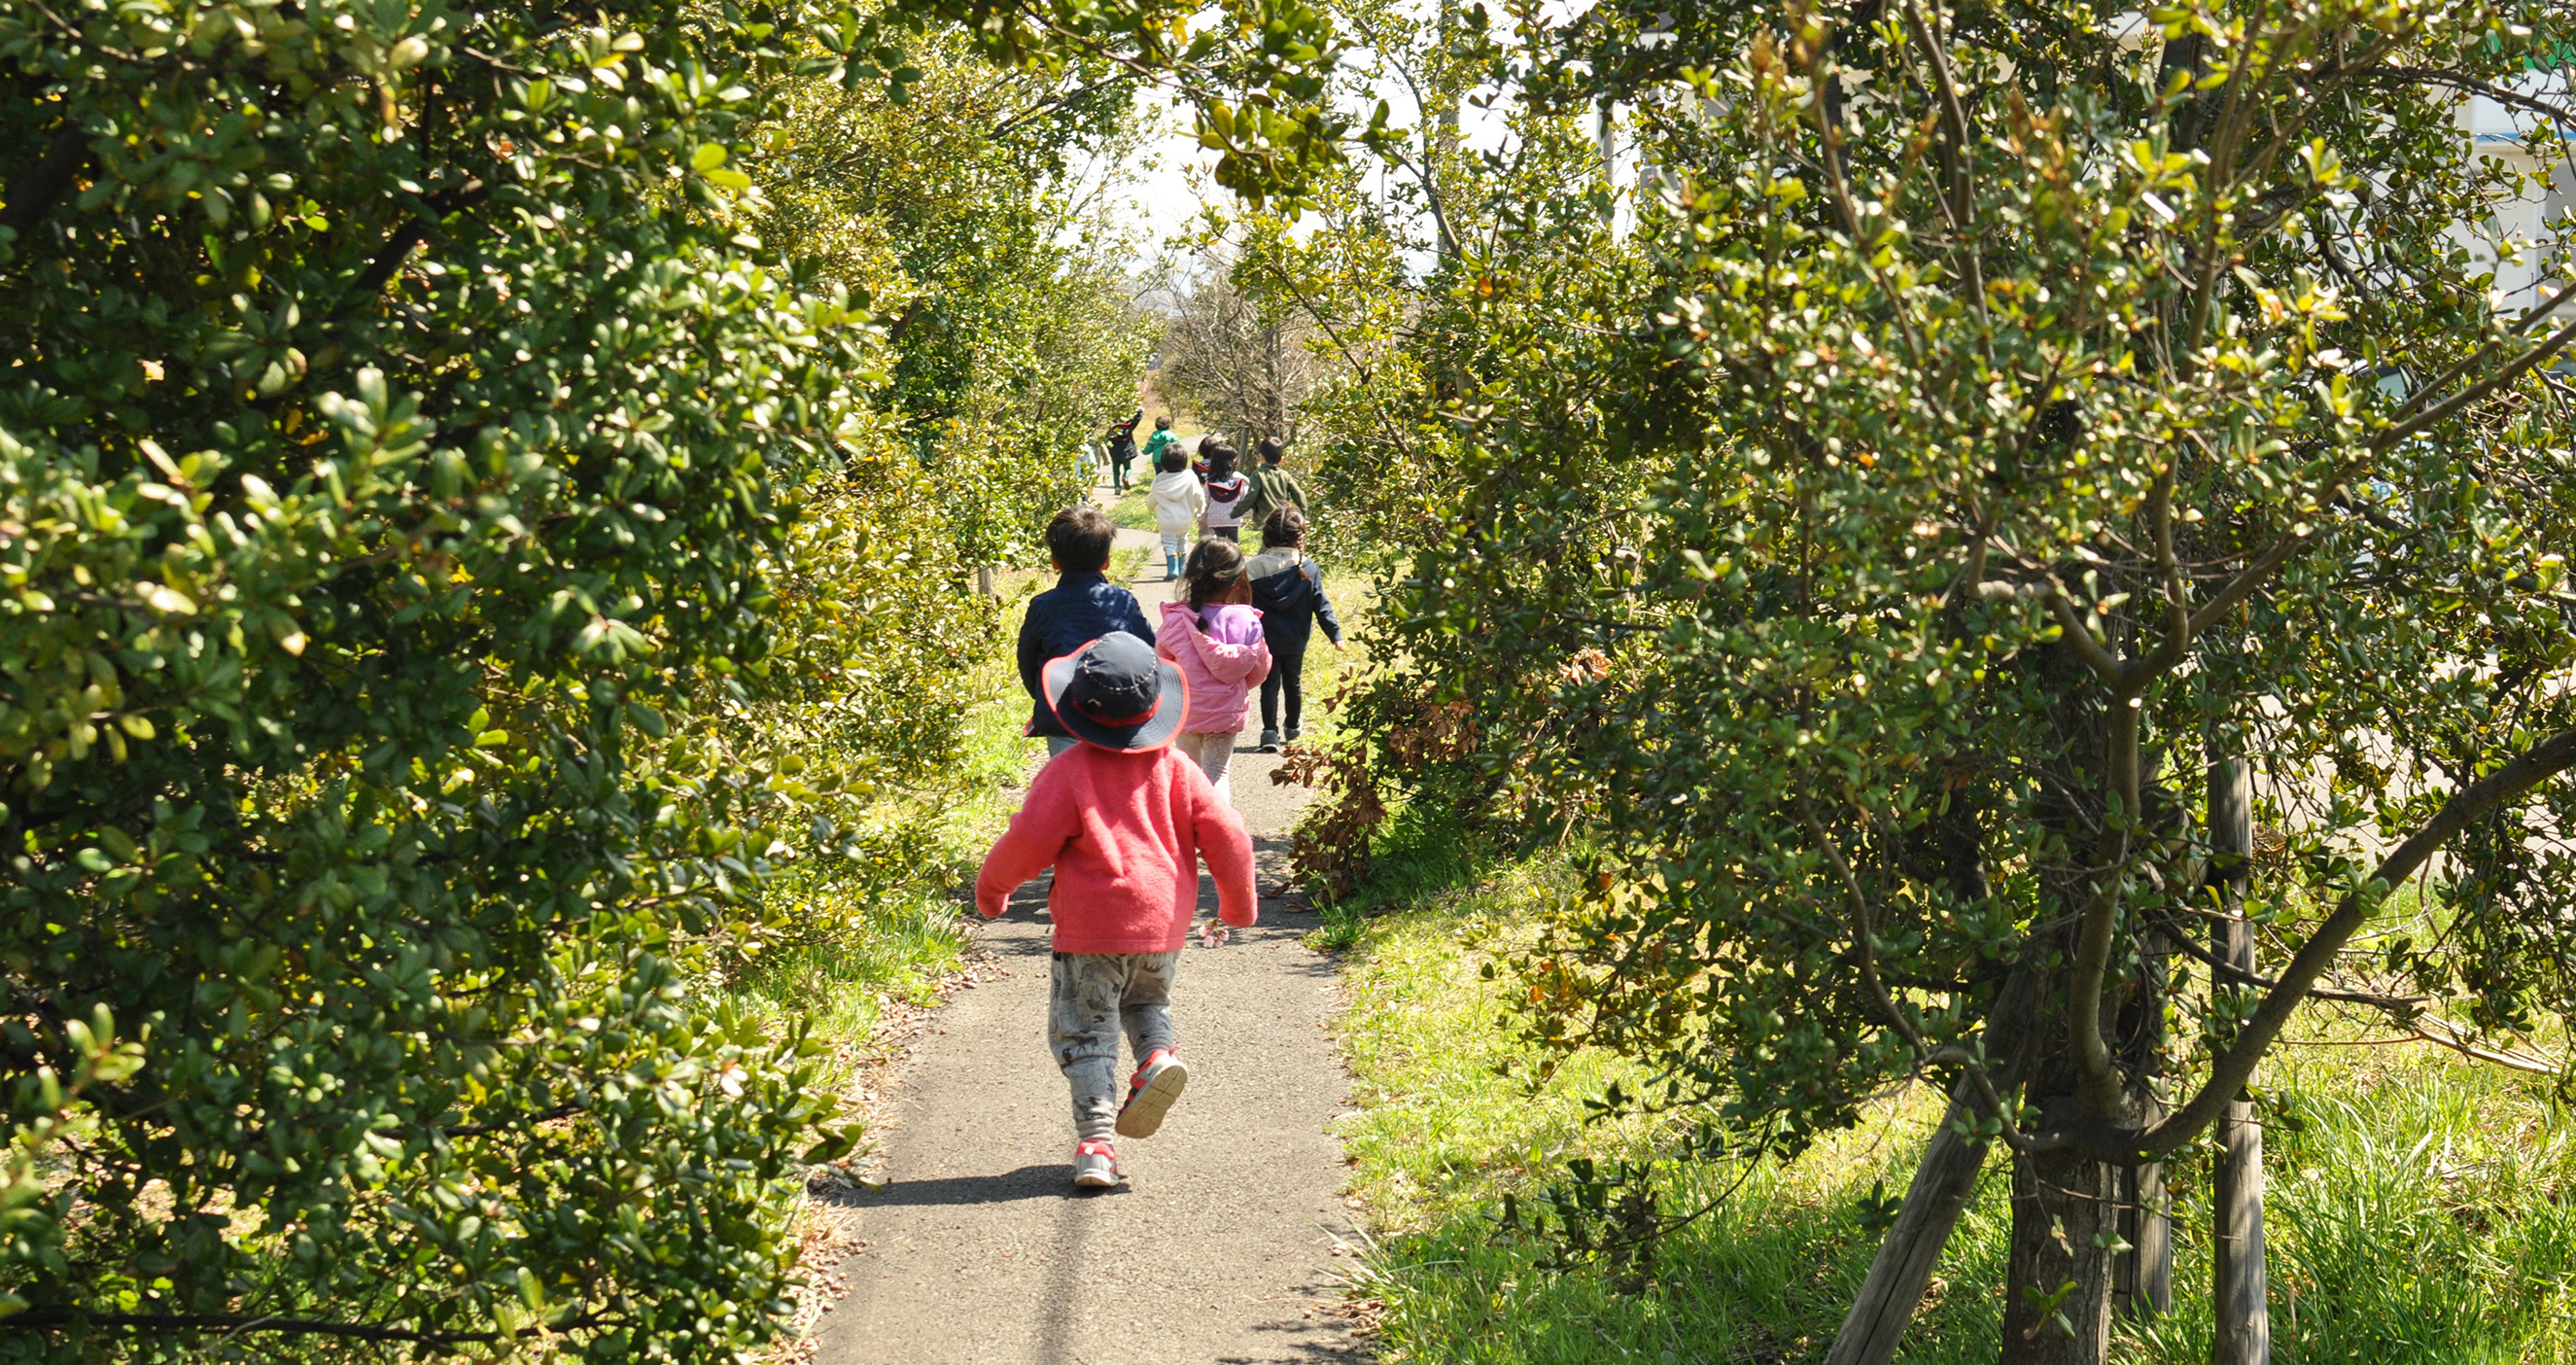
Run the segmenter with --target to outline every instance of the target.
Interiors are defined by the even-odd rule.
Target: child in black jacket
[[[1283,740],[1278,707],[1284,690],[1286,699],[1285,740],[1293,743],[1301,734],[1303,659],[1317,623],[1336,652],[1344,649],[1339,622],[1323,589],[1321,566],[1301,552],[1307,528],[1305,515],[1293,504],[1272,512],[1261,525],[1263,552],[1248,563],[1253,605],[1262,612],[1262,628],[1273,663],[1261,689],[1261,752],[1276,752]]]

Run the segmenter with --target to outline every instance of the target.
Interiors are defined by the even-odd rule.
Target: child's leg
[[[1305,650],[1301,648],[1291,653],[1274,655],[1272,672],[1265,681],[1265,689],[1271,680],[1278,680],[1285,695],[1285,722],[1287,731],[1300,731],[1302,716],[1302,678]],[[1268,720],[1267,700],[1270,694],[1265,690],[1265,724]]]
[[[1158,1132],[1169,1109],[1187,1087],[1190,1071],[1178,1056],[1169,1007],[1170,989],[1179,952],[1125,956],[1119,1012],[1138,1065],[1113,1130],[1124,1137],[1146,1138]]]
[[[1055,953],[1052,960],[1048,1043],[1070,1086],[1073,1117],[1078,1136],[1089,1140],[1110,1138],[1120,1103],[1118,1052],[1127,959],[1119,955]]]
[[[1133,1056],[1141,1063],[1157,1048],[1178,1050],[1170,1012],[1171,989],[1181,953],[1134,954],[1126,979],[1119,1012]]]
[[[1293,675],[1279,665],[1277,653],[1274,649],[1274,665],[1272,670],[1263,680],[1260,690],[1260,719],[1265,738],[1279,730],[1279,704],[1281,689],[1286,679]]]
[[[1184,732],[1176,738],[1176,747],[1200,766],[1221,800],[1231,804],[1229,770],[1233,753],[1240,731],[1222,732]]]

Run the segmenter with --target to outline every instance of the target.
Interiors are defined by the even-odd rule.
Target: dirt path
[[[1182,961],[1173,1008],[1193,1081],[1157,1137],[1119,1146],[1129,1182],[1111,1191],[1078,1194],[1070,1184],[1071,1131],[1066,1088],[1044,1045],[1049,946],[1042,884],[1032,884],[977,939],[1007,973],[963,991],[942,1011],[912,1060],[893,1126],[882,1133],[885,1186],[850,1196],[862,1249],[839,1270],[851,1292],[817,1327],[818,1365],[1145,1365],[1157,1363],[1357,1361],[1364,1358],[1337,1311],[1350,1214],[1344,1203],[1345,1161],[1326,1124],[1345,1106],[1347,1079],[1327,1028],[1335,990],[1329,964],[1299,943],[1316,919],[1264,897],[1260,925],[1213,951],[1193,944]],[[1258,844],[1265,889],[1281,879],[1287,831],[1305,792],[1270,783],[1274,759],[1245,751],[1235,760],[1233,791]],[[1162,595],[1157,551],[1137,589],[1149,606]],[[1121,545],[1155,544],[1150,533],[1121,532]],[[1203,876],[1203,908],[1215,903]]]

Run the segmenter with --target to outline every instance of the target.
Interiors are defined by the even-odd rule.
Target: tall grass
[[[1685,1117],[1588,1122],[1584,1102],[1615,1080],[1643,1079],[1626,1062],[1585,1054],[1537,1082],[1498,985],[1479,969],[1528,930],[1532,910],[1563,874],[1544,857],[1460,885],[1455,849],[1429,823],[1382,849],[1382,869],[1416,888],[1408,909],[1352,921],[1343,1025],[1358,1109],[1342,1126],[1361,1192],[1382,1234],[1368,1265],[1368,1291],[1382,1302],[1385,1360],[1490,1365],[1590,1365],[1594,1362],[1796,1362],[1820,1359],[1878,1243],[1867,1210],[1874,1195],[1902,1193],[1939,1098],[1919,1090],[1876,1108],[1865,1125],[1792,1160],[1744,1170],[1666,1164],[1655,1184],[1666,1211],[1711,1210],[1664,1241],[1650,1286],[1627,1294],[1597,1268],[1547,1269],[1548,1247],[1500,1230],[1501,1198],[1561,1179],[1568,1156],[1641,1157],[1668,1150]],[[2414,1046],[2288,1048],[2260,1080],[2285,1101],[2268,1134],[2274,1359],[2286,1365],[2572,1361],[2576,1350],[2576,1146],[2545,1084]],[[1997,1157],[1945,1257],[1900,1358],[1921,1365],[1994,1359],[2009,1233],[2002,1158]],[[2209,1358],[2207,1160],[2196,1155],[2170,1168],[2181,1194],[2175,1317],[2125,1334],[2116,1357],[2129,1365],[2195,1365]]]

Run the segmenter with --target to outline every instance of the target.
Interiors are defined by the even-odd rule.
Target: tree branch
[[[2551,335],[2548,340],[2447,401],[2383,432],[2370,443],[2371,454],[2382,452],[2423,430],[2438,423],[2514,380],[2576,341],[2576,322],[2571,322]]]
[[[2456,792],[2427,824],[2386,857],[2368,882],[2347,892],[2338,907],[2297,952],[2193,1099],[2145,1132],[2072,1134],[2072,1142],[2109,1161],[2154,1160],[2173,1152],[2211,1123],[2243,1090],[2260,1061],[2340,951],[2382,902],[2389,888],[2403,883],[2429,860],[2449,838],[2498,807],[2576,765],[2576,728],[2552,735],[2486,777]]]
[[[2576,282],[2572,282],[2547,300],[2527,311],[2504,336],[2491,340],[2409,394],[2396,410],[2401,415],[2410,412],[2484,361],[2506,338],[2522,335],[2550,315],[2576,292]]]
[[[2279,539],[2232,579],[2211,601],[2190,617],[2188,634],[2193,638],[2206,631],[2224,615],[2257,591],[2268,578],[2312,537],[2292,533]]]
[[[469,178],[456,188],[429,195],[423,202],[429,213],[413,217],[394,233],[351,283],[346,302],[351,306],[379,292],[413,251],[426,240],[436,221],[479,203],[488,196],[488,186],[480,178]]]
[[[997,142],[1021,126],[1034,120],[1057,108],[1088,95],[1126,82],[1132,78],[1126,73],[1122,72],[1102,79],[1044,97],[1027,109],[1005,119],[990,130],[986,137]]]
[[[2103,679],[2117,688],[2126,685],[2126,669],[2093,634],[2062,587],[2052,582],[2046,593],[2048,606],[2061,624],[2062,632],[2085,663]]]
[[[1927,1050],[1919,1031],[1886,989],[1876,967],[1872,918],[1867,900],[1852,869],[1805,795],[1803,775],[1797,799],[1801,818],[1845,890],[1852,908],[1852,934],[1866,986],[1917,1059],[1917,1065],[1957,1065],[1965,1071],[1999,1124],[2007,1145],[2019,1149],[2025,1142],[2003,1101],[2001,1090],[2013,1082],[2000,1088],[1980,1055],[1955,1044]],[[2016,975],[2014,982],[2026,982],[2026,978]]]

